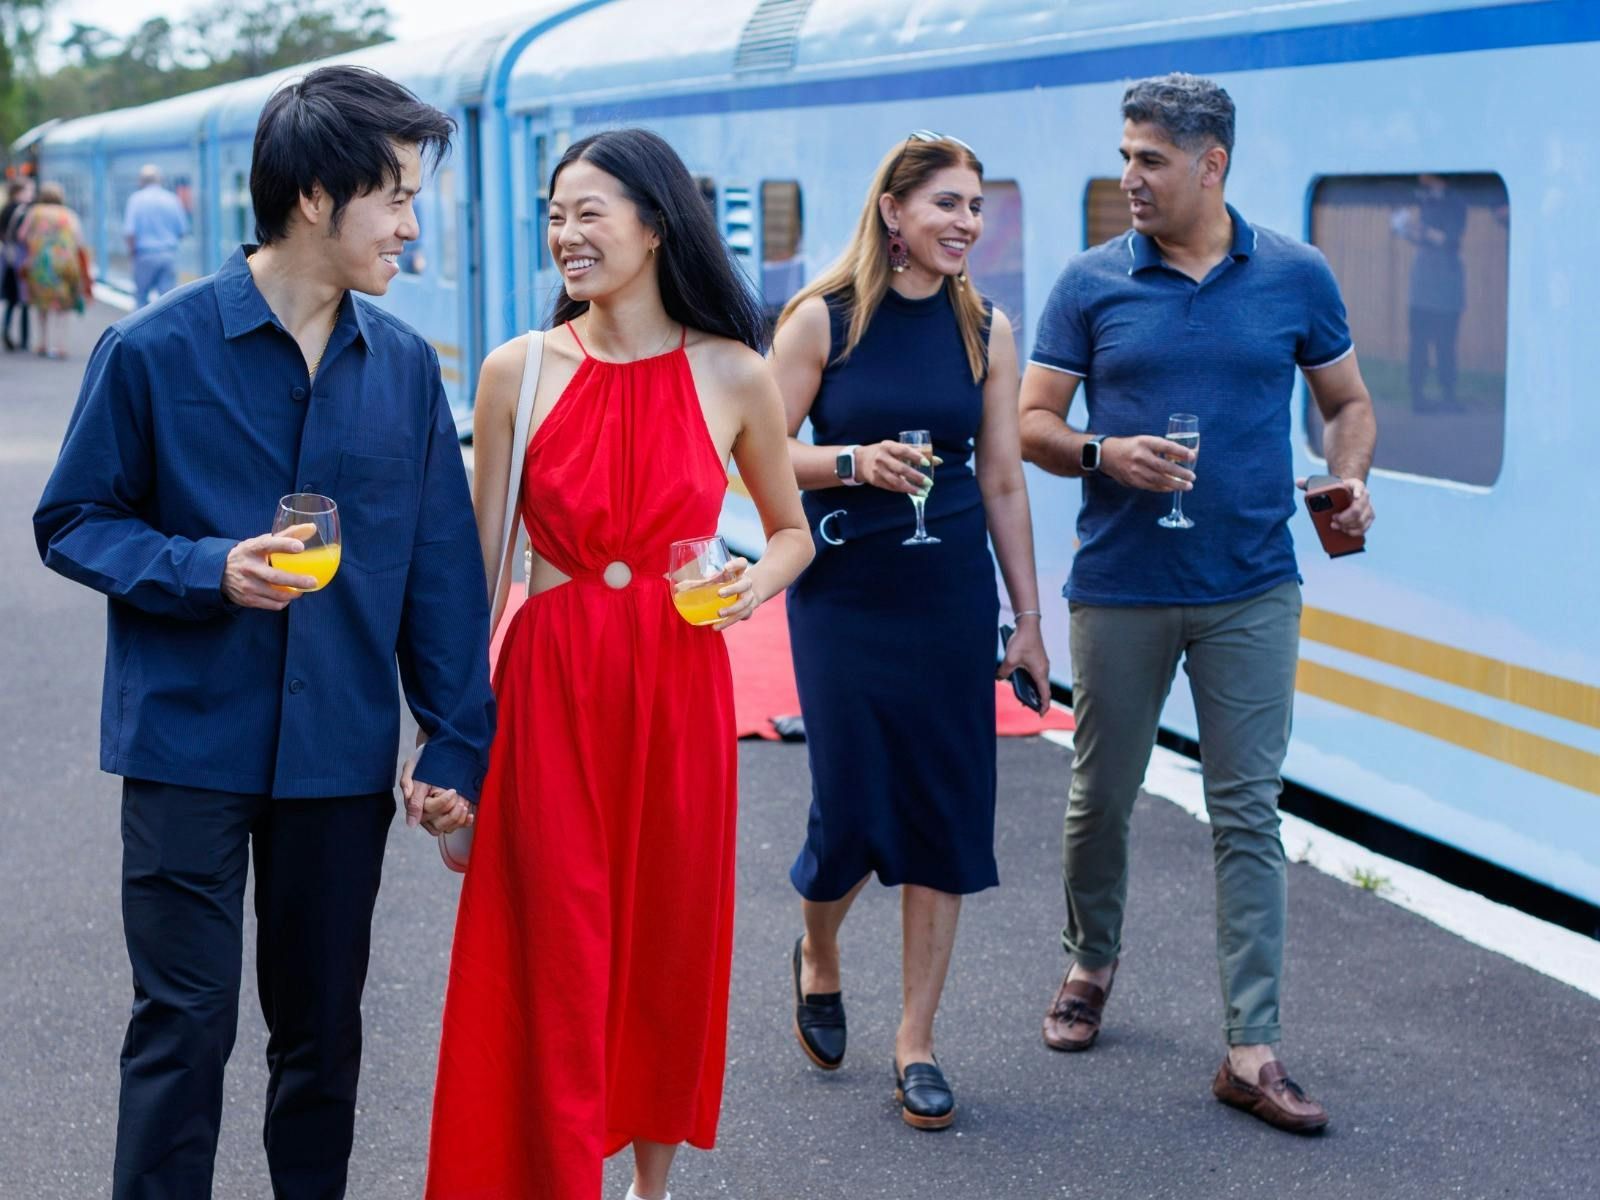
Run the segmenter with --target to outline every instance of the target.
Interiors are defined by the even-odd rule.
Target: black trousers
[[[191,1200],[209,1198],[222,1104],[224,1067],[235,1041],[241,976],[243,904],[249,853],[254,852],[258,991],[269,1034],[265,1145],[275,1200],[336,1200],[345,1194],[362,1040],[360,1009],[385,840],[397,807],[392,793],[288,801],[126,779],[123,792],[123,915],[135,997],[123,1050],[113,1200]]]
[[[1459,311],[1443,312],[1413,307],[1409,309],[1409,345],[1408,368],[1410,392],[1414,411],[1427,411],[1430,407],[1453,409],[1457,406],[1457,340],[1461,315]],[[1440,389],[1440,398],[1435,405],[1430,406],[1425,399],[1425,384],[1430,358],[1430,350]]]

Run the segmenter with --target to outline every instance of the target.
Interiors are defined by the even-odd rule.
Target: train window
[[[1084,247],[1088,248],[1107,242],[1125,232],[1132,226],[1127,198],[1121,189],[1120,178],[1096,178],[1088,183],[1084,198]]]
[[[986,296],[1007,315],[1016,331],[1025,329],[1024,302],[1024,258],[1022,197],[1017,182],[1005,180],[985,180],[983,184],[983,234],[972,247],[968,259],[969,271]]]
[[[1399,472],[1484,486],[1494,484],[1502,465],[1505,424],[1509,201],[1503,180],[1496,174],[1426,174],[1324,178],[1312,195],[1311,240],[1323,251],[1340,283],[1363,374],[1374,401],[1381,431],[1374,465]],[[1307,395],[1306,425],[1311,452],[1322,455],[1323,421]]]
[[[804,282],[804,262],[801,252],[803,221],[801,187],[796,181],[764,181],[761,186],[762,247],[761,260],[761,278],[763,299],[769,311],[776,312],[796,293]]]
[[[725,241],[732,252],[739,260],[749,260],[754,250],[754,229],[753,196],[750,188],[729,186],[724,191],[725,209],[723,227]]]
[[[252,202],[246,175],[242,172],[235,172],[231,188],[223,201],[231,219],[229,240],[235,245],[253,242],[255,237]]]
[[[456,179],[454,169],[447,167],[439,170],[436,179],[435,196],[440,216],[436,252],[438,256],[440,281],[452,285],[457,277],[459,255],[458,238],[458,216],[456,202]]]

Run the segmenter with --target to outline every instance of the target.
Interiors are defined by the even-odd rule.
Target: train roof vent
[[[813,0],[761,0],[746,23],[741,35],[734,62],[735,72],[786,70],[793,66],[801,28]]]

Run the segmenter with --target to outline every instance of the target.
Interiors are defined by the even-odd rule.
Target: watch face
[[[1100,456],[1101,446],[1099,440],[1095,439],[1085,442],[1082,447],[1080,456],[1083,469],[1089,471],[1098,470],[1100,463]]]
[[[853,477],[854,469],[854,452],[843,452],[836,456],[836,473],[841,480],[846,480]]]

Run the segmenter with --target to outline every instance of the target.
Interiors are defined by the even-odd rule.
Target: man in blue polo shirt
[[[1087,1050],[1096,1040],[1121,948],[1130,816],[1180,658],[1195,702],[1217,874],[1218,938],[1228,1052],[1212,1085],[1216,1097],[1281,1128],[1308,1133],[1327,1124],[1327,1113],[1291,1080],[1276,1054],[1285,921],[1285,863],[1276,808],[1291,718],[1301,601],[1288,521],[1294,509],[1290,403],[1298,367],[1325,419],[1329,469],[1350,484],[1356,502],[1335,520],[1346,532],[1364,532],[1374,517],[1364,484],[1376,437],[1371,401],[1360,376],[1336,282],[1318,250],[1249,223],[1223,200],[1234,135],[1234,104],[1221,87],[1193,76],[1174,75],[1133,84],[1123,99],[1122,186],[1130,201],[1133,230],[1068,262],[1043,311],[1020,397],[1024,457],[1054,474],[1083,478],[1080,541],[1065,593],[1070,602],[1076,748],[1064,842],[1068,970],[1044,1021],[1044,1039],[1056,1050]],[[1197,415],[1204,458],[1161,435],[1178,413]],[[1087,382],[1088,429],[1065,425],[1073,394]],[[1193,528],[1162,527],[1176,491]]]
[[[130,196],[125,208],[124,233],[132,265],[135,307],[140,308],[150,302],[152,292],[157,300],[175,286],[179,245],[189,226],[188,217],[177,195],[163,186],[160,169],[155,164],[146,164],[139,171],[139,186]]]
[[[276,1198],[329,1200],[344,1195],[361,1053],[361,1001],[386,834],[396,812],[397,678],[428,741],[407,790],[408,818],[438,830],[462,823],[486,773],[494,717],[487,658],[487,586],[459,447],[433,348],[412,329],[355,294],[384,294],[416,226],[412,211],[425,159],[447,151],[452,121],[385,77],[355,67],[319,69],[271,96],[258,123],[250,183],[260,246],[241,247],[215,275],[182,287],[110,328],[95,348],[59,459],[35,515],[36,540],[48,566],[109,596],[100,765],[123,778],[123,923],[135,999],[123,1047],[113,1198],[210,1196],[225,1071],[238,1017],[245,876],[254,850],[258,994],[269,1031],[265,1149]],[[270,556],[304,550],[297,531],[269,534],[280,496],[324,492],[339,505],[343,558],[327,586]]]

